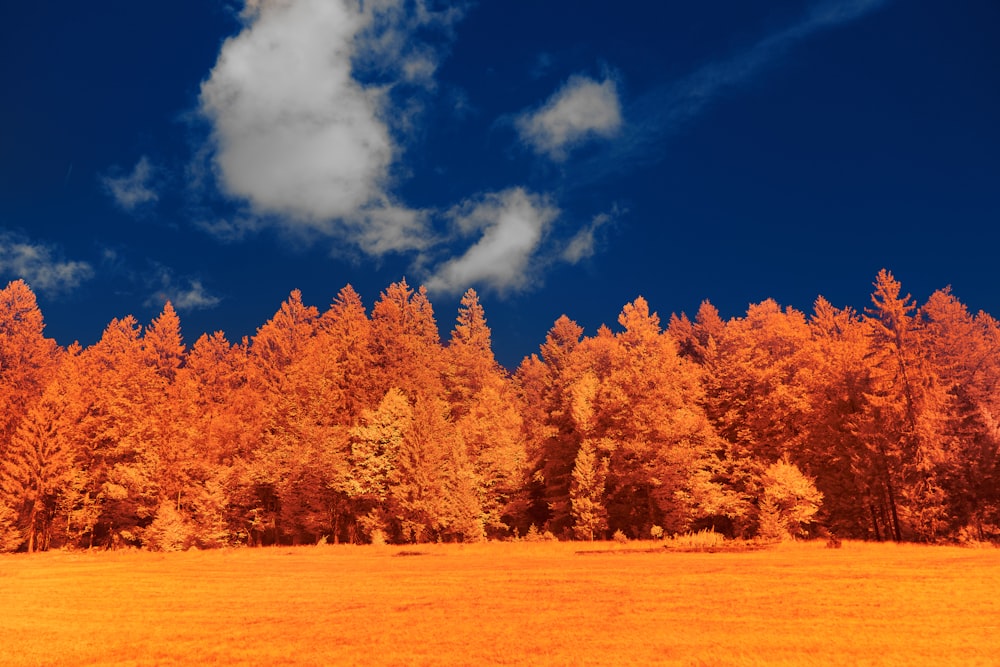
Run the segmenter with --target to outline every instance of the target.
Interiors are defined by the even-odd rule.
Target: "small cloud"
[[[145,306],[159,308],[168,300],[179,311],[187,311],[213,308],[222,300],[208,293],[200,279],[194,278],[183,278],[178,285],[173,271],[166,267],[157,265],[153,273],[147,277],[147,282],[155,291],[145,302]]]
[[[399,253],[427,248],[432,242],[432,235],[428,230],[428,212],[395,205],[386,200],[381,206],[369,207],[355,218],[358,227],[355,237],[357,245],[368,254],[378,256],[391,252]]]
[[[622,124],[621,109],[615,82],[609,78],[601,82],[579,75],[574,75],[537,110],[523,113],[516,119],[515,125],[522,140],[536,152],[557,161],[565,160],[569,149],[593,137],[609,138],[617,134]]]
[[[458,205],[447,214],[461,235],[467,236],[480,233],[480,238],[463,255],[441,263],[426,282],[428,290],[434,292],[459,293],[474,285],[482,285],[500,293],[523,290],[527,286],[533,274],[532,260],[549,226],[559,215],[559,211],[547,198],[526,192],[523,188],[513,188],[497,193],[491,193]]]
[[[251,216],[237,216],[231,217],[209,219],[205,218],[195,221],[195,226],[223,243],[230,243],[242,241],[251,235],[259,231],[262,224],[259,220]]]
[[[94,271],[90,263],[62,259],[59,252],[51,246],[34,242],[22,235],[0,229],[0,274],[23,279],[36,291],[54,294],[70,291],[94,276]]]
[[[153,203],[158,200],[158,194],[153,188],[153,179],[156,171],[147,156],[142,156],[135,166],[131,173],[123,176],[103,176],[101,181],[105,189],[112,197],[117,205],[125,211],[130,212],[145,204]]]
[[[569,241],[561,253],[561,259],[570,264],[576,264],[593,256],[596,250],[596,235],[599,229],[611,222],[618,214],[617,208],[610,213],[603,213],[594,217],[590,223],[578,231]]]
[[[187,310],[207,309],[215,306],[221,301],[218,297],[208,294],[205,289],[200,280],[194,279],[187,280],[187,289],[177,288],[170,299],[176,309],[180,311]]]
[[[751,85],[775,62],[786,55],[789,50],[814,36],[864,18],[890,4],[890,0],[826,0],[812,5],[802,18],[781,29],[770,32],[748,47],[728,57],[709,62],[681,79],[655,87],[632,100],[628,108],[629,127],[607,152],[570,164],[570,178],[577,187],[586,187],[612,173],[619,173],[640,163],[656,163],[664,156],[661,143],[665,138],[678,132],[712,104],[739,89]]]

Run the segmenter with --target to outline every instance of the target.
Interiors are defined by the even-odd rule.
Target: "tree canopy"
[[[0,293],[0,550],[133,546],[151,549],[299,543],[505,539],[546,530],[563,539],[606,539],[618,531],[635,538],[709,528],[733,536],[785,537],[821,533],[870,540],[1000,540],[1000,326],[988,313],[971,313],[946,287],[920,305],[883,269],[874,280],[871,306],[860,312],[818,298],[809,314],[766,300],[725,321],[707,300],[691,321],[683,312],[662,320],[642,296],[623,306],[614,328],[604,325],[591,335],[566,315],[557,318],[538,350],[511,372],[496,362],[485,310],[473,289],[464,294],[448,340],[443,342],[427,292],[399,280],[385,289],[369,312],[350,284],[341,289],[324,312],[304,303],[296,290],[252,336],[233,344],[221,331],[184,343],[180,317],[170,303],[145,327],[131,316],[111,321],[94,345],[64,347],[45,337],[43,317],[29,285],[18,279]]]

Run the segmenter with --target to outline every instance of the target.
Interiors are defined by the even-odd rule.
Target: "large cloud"
[[[428,86],[436,67],[436,53],[410,39],[417,28],[446,24],[457,17],[455,11],[431,12],[420,2],[407,4],[397,0],[379,0],[363,3],[340,0],[257,0],[246,3],[244,30],[224,43],[215,66],[200,90],[200,111],[212,124],[213,164],[219,184],[226,194],[247,201],[253,214],[289,227],[346,236],[372,254],[423,247],[428,240],[424,214],[403,207],[391,197],[391,168],[401,152],[386,119],[396,116],[390,91],[394,84]],[[356,76],[356,68],[376,73],[379,86],[361,84]]]
[[[479,240],[462,255],[441,264],[426,282],[428,290],[434,292],[458,293],[475,284],[491,288],[501,294],[526,288],[534,276],[532,262],[549,226],[559,214],[559,210],[544,197],[528,193],[523,188],[513,188],[497,193],[491,193],[456,206],[449,214],[459,232],[466,236],[480,234]]]
[[[34,242],[22,235],[0,229],[0,275],[24,279],[35,291],[53,294],[68,291],[78,286],[84,281],[93,277],[94,273],[92,266],[87,262],[62,259],[56,249],[43,243]]]
[[[557,161],[565,160],[569,149],[593,137],[613,137],[619,130],[622,123],[620,103],[615,82],[609,78],[600,83],[586,76],[574,75],[537,110],[523,113],[516,119],[516,127],[522,139],[536,152]]]

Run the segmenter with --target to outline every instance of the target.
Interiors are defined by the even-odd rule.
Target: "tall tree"
[[[257,402],[260,432],[252,434],[256,442],[251,444],[251,450],[235,464],[241,478],[244,514],[256,542],[277,543],[287,536],[281,520],[289,515],[282,510],[282,490],[287,487],[295,461],[289,455],[297,435],[293,421],[301,401],[289,373],[294,364],[304,355],[315,333],[318,309],[304,304],[300,290],[293,290],[271,319],[258,329],[251,341],[248,362],[248,378]]]
[[[75,434],[77,455],[87,476],[78,487],[76,506],[94,503],[94,514],[84,514],[92,524],[79,527],[81,532],[89,535],[90,541],[112,546],[141,543],[143,529],[148,525],[159,503],[161,471],[157,441],[159,425],[153,407],[164,400],[162,379],[143,350],[140,327],[133,316],[110,322],[98,343],[83,351],[79,357],[77,378],[89,391],[80,395],[82,417]]]
[[[574,521],[573,529],[577,538],[592,541],[607,529],[607,511],[604,506],[605,482],[608,471],[608,460],[598,456],[592,441],[585,440],[578,451],[572,474],[571,495],[572,514]]]
[[[946,397],[932,368],[925,362],[919,322],[914,318],[915,305],[910,294],[902,296],[900,283],[885,269],[877,275],[872,299],[873,305],[866,313],[871,326],[871,350],[868,362],[871,373],[871,390],[865,393],[865,402],[858,432],[881,466],[884,502],[893,540],[903,540],[905,522],[907,532],[922,539],[933,538],[942,527],[939,481],[936,477],[936,464],[946,446],[945,433]]]
[[[377,404],[371,347],[371,326],[359,296],[349,284],[340,291],[328,310],[319,318],[315,334],[308,342],[301,357],[288,368],[285,400],[294,401],[287,430],[281,442],[282,458],[289,470],[281,486],[283,525],[294,526],[299,539],[315,539],[325,536],[336,542],[343,537],[350,540],[352,528],[351,503],[346,487],[350,469],[350,429],[357,424],[362,411]]]
[[[527,519],[533,524],[544,525],[557,534],[570,530],[572,522],[570,499],[571,475],[582,438],[573,421],[571,410],[571,388],[578,372],[573,355],[580,342],[583,329],[563,314],[553,325],[540,349],[541,357],[534,355],[525,359],[517,371],[516,378],[524,408],[524,423],[529,465],[533,476],[530,493],[529,505],[526,509]]]
[[[882,539],[886,525],[881,520],[881,466],[856,430],[864,402],[864,395],[869,389],[868,355],[870,342],[869,325],[851,308],[837,309],[822,296],[816,300],[809,324],[812,336],[801,376],[809,405],[801,426],[805,435],[796,460],[805,472],[815,478],[817,487],[825,496],[818,520],[835,534],[843,537]]]
[[[355,504],[354,514],[365,537],[373,541],[384,540],[390,528],[388,505],[393,487],[399,481],[398,462],[404,439],[412,426],[413,409],[403,391],[393,388],[387,392],[376,408],[363,411],[359,424],[351,429],[351,474],[349,480],[348,493]]]
[[[447,365],[445,383],[449,404],[450,417],[466,450],[465,454],[473,468],[473,477],[484,526],[490,535],[499,536],[508,532],[509,526],[504,520],[512,521],[512,515],[517,513],[515,506],[521,499],[518,492],[526,485],[527,457],[522,436],[521,408],[510,377],[496,361],[492,350],[491,335],[478,295],[471,288],[463,297],[447,349]]]
[[[371,316],[372,338],[372,351],[380,385],[378,389],[383,392],[392,387],[397,387],[413,398],[419,395],[444,396],[443,377],[446,362],[432,308],[424,286],[414,291],[404,279],[387,287],[373,307]]]
[[[40,397],[58,363],[61,351],[55,341],[44,337],[44,320],[33,292],[24,280],[14,280],[0,291],[0,462],[20,422],[33,403]]]
[[[997,322],[983,312],[974,317],[947,287],[935,292],[919,310],[918,316],[925,334],[926,356],[948,397],[947,438],[936,464],[939,479],[946,496],[949,535],[968,528],[979,539],[985,539],[984,525],[997,523],[1000,493],[998,489],[1000,456],[1000,432],[997,428],[1000,404],[996,397],[1000,384],[1000,358],[997,354]]]
[[[65,391],[59,382],[53,382],[42,399],[35,403],[21,423],[12,440],[0,472],[0,491],[8,504],[15,504],[19,511],[18,523],[27,552],[48,549],[52,535],[53,524],[57,518],[60,496],[65,490],[73,465],[73,451],[64,420]]]

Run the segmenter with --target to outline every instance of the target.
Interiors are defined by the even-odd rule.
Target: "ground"
[[[997,665],[1000,644],[1000,550],[845,542],[843,549],[826,549],[823,542],[785,544],[767,550],[725,553],[678,553],[635,542],[624,545],[608,543],[499,543],[408,547],[336,546],[221,550],[162,554],[143,552],[59,552],[0,556],[0,665],[76,664],[157,665],[206,664],[289,665]]]

